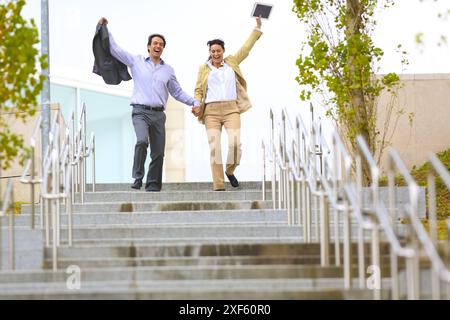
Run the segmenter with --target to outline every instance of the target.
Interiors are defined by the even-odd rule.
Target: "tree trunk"
[[[359,77],[363,77],[364,72],[363,68],[355,63],[356,58],[355,53],[349,50],[347,63],[350,76],[350,99],[348,109],[354,111],[354,119],[347,119],[346,125],[349,133],[353,131],[349,128],[356,128],[356,132],[364,138],[369,147],[369,150],[372,150],[372,145],[371,136],[369,130],[369,118],[367,112],[367,108],[364,97],[364,92]],[[360,36],[364,26],[362,15],[364,11],[364,6],[360,0],[346,0],[347,5],[346,10],[346,38],[348,42],[354,38]],[[364,186],[370,184],[370,168],[366,161],[365,162],[363,157],[362,163],[363,181]],[[359,154],[356,139],[349,137],[352,141],[348,144],[352,146],[354,155]]]

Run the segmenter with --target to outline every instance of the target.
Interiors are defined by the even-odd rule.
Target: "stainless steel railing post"
[[[263,140],[261,145],[262,147],[262,156],[263,154],[262,161],[263,165],[262,182],[262,200],[265,201],[266,199],[266,167],[265,158],[266,160],[265,151],[265,145]]]

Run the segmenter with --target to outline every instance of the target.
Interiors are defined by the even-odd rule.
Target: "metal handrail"
[[[36,121],[30,140],[31,153],[30,157],[27,161],[24,169],[21,176],[20,182],[26,184],[30,184],[31,202],[31,228],[34,229],[35,225],[35,185],[42,182],[42,178],[35,179],[36,164],[35,159],[35,153],[36,141],[39,130],[42,120],[41,114]],[[25,178],[28,174],[31,166],[30,180]]]
[[[435,182],[436,174],[441,180],[449,192],[450,190],[450,175],[445,167],[437,157],[436,155],[432,154],[429,157],[430,167],[427,178],[428,182],[428,196],[429,214],[430,236],[428,236],[422,224],[413,223],[413,227],[419,235],[419,239],[424,249],[432,264],[432,299],[439,299],[441,295],[440,290],[439,280],[446,282],[448,286],[450,283],[450,270],[443,261],[436,248],[438,243],[437,230],[436,194]],[[450,226],[447,226],[447,230],[449,230]]]
[[[397,172],[405,179],[409,193],[409,204],[403,208],[408,214],[411,221],[418,220],[417,209],[418,211],[418,199],[419,189],[417,184],[412,177],[398,153],[393,149],[388,150],[388,168],[389,206],[392,222],[394,225],[396,215],[394,207],[395,197],[395,172]],[[408,299],[419,299],[420,295],[419,280],[420,276],[418,270],[419,263],[418,259],[419,255],[419,246],[418,239],[413,237],[410,241],[411,247],[415,251],[415,255],[407,259],[406,271],[407,273],[407,295]],[[392,279],[392,291],[393,299],[399,299],[399,285],[397,265],[397,256],[391,254],[392,261],[391,266],[393,272]]]
[[[297,222],[304,227],[303,240],[310,243],[311,211],[311,200],[315,201],[321,218],[316,214],[316,237],[320,232],[321,258],[321,265],[328,265],[329,222],[328,210],[333,210],[335,225],[335,243],[336,265],[340,265],[339,232],[340,217],[344,218],[344,281],[346,289],[351,287],[351,219],[354,218],[358,229],[358,258],[359,282],[361,287],[365,286],[364,271],[364,230],[371,230],[371,253],[373,265],[380,266],[380,231],[386,237],[391,253],[392,294],[394,299],[399,298],[399,288],[398,284],[399,274],[397,263],[399,257],[406,259],[407,287],[409,300],[418,298],[418,259],[421,246],[432,263],[434,275],[446,282],[450,281],[450,272],[440,256],[434,243],[435,235],[430,240],[417,215],[418,205],[418,187],[398,155],[391,150],[389,154],[389,207],[380,197],[378,184],[380,171],[363,138],[357,137],[356,176],[352,172],[353,161],[336,130],[332,132],[330,148],[322,133],[320,123],[312,118],[311,131],[307,131],[299,115],[296,120],[294,129],[285,109],[281,111],[281,123],[276,135],[272,108],[270,112],[271,124],[270,143],[262,143],[263,157],[268,157],[273,166],[272,175],[272,194],[279,194],[278,208],[288,209],[288,224]],[[405,244],[401,234],[397,234],[396,213],[394,209],[393,185],[394,169],[403,176],[408,185],[409,195],[409,203],[400,209],[407,213],[411,221],[410,240]],[[363,203],[362,160],[367,162],[372,182],[369,202]],[[450,189],[450,177],[444,167],[436,164],[435,172],[444,177],[446,184]],[[378,287],[374,289],[374,299],[381,299],[381,280]],[[435,293],[434,284],[440,280],[433,279],[433,297],[438,297],[440,293]],[[286,131],[286,126],[296,132],[293,134]],[[274,209],[278,201],[273,197]],[[432,162],[439,163],[436,157]],[[263,181],[265,182],[265,163]],[[429,223],[435,226],[435,221]]]
[[[2,234],[1,236],[2,228],[1,219],[7,214],[9,213],[9,269],[14,271],[15,267],[15,233],[14,200],[14,196],[13,183],[12,179],[8,179],[7,187],[5,193],[4,201],[3,201],[0,213],[0,271],[2,268]]]
[[[72,111],[71,122],[72,131],[65,123],[59,109],[52,120],[49,136],[49,142],[47,148],[41,156],[42,166],[40,174],[35,175],[35,149],[42,117],[37,118],[30,140],[31,154],[25,165],[20,179],[20,183],[31,184],[31,227],[34,228],[35,214],[34,188],[36,184],[40,184],[40,217],[40,227],[44,230],[46,247],[52,246],[53,258],[53,270],[57,271],[57,249],[61,244],[61,214],[60,209],[61,201],[64,201],[68,220],[68,245],[72,246],[73,238],[72,206],[75,198],[73,185],[76,178],[73,174],[78,167],[82,172],[79,180],[80,192],[83,203],[86,186],[86,158],[92,157],[92,191],[95,192],[95,134],[91,134],[89,145],[86,144],[86,106],[84,103],[79,119],[80,129],[75,136],[75,113]],[[8,185],[7,195],[4,204],[12,203],[12,186]],[[61,130],[65,130],[65,135],[60,134]],[[10,219],[14,219],[14,214],[10,214]],[[14,250],[10,250],[10,254],[14,255]],[[50,239],[50,231],[52,231],[52,239]],[[12,239],[9,244],[15,244]],[[13,262],[9,265],[14,268]],[[0,216],[5,215],[1,211]]]

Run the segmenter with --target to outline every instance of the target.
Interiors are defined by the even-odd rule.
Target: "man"
[[[133,168],[133,176],[135,180],[131,188],[140,190],[145,172],[144,165],[150,140],[151,160],[148,170],[145,187],[145,191],[160,191],[162,184],[162,173],[165,144],[165,126],[166,116],[164,112],[167,102],[169,93],[177,100],[194,108],[200,106],[199,102],[184,92],[181,88],[175,76],[173,68],[167,64],[160,58],[167,43],[163,35],[157,34],[149,35],[147,49],[150,56],[134,55],[127,52],[117,45],[109,31],[110,49],[112,56],[129,67],[134,81],[134,87],[131,99],[132,111],[132,119],[137,139],[135,150]],[[103,17],[99,20],[99,24],[108,24],[107,19]]]

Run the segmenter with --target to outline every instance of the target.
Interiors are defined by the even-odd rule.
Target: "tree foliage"
[[[386,8],[394,4],[392,0],[294,0],[293,11],[306,27],[307,39],[302,48],[302,52],[297,61],[299,74],[296,79],[302,88],[300,98],[306,100],[319,96],[327,111],[327,115],[334,119],[342,135],[347,138],[347,144],[354,154],[356,147],[356,135],[362,135],[368,144],[371,152],[380,156],[383,149],[386,145],[386,135],[377,128],[377,108],[378,98],[383,91],[395,93],[400,84],[399,77],[395,72],[384,75],[377,75],[377,63],[381,61],[384,53],[382,49],[375,46],[371,35],[376,25],[375,14],[377,9]]]
[[[0,118],[0,161],[3,169],[9,168],[13,161],[23,162],[26,152],[23,137],[13,132],[6,121],[6,117],[12,115],[25,121],[28,116],[35,114],[38,96],[43,86],[44,76],[39,75],[40,69],[46,67],[45,56],[39,57],[39,52],[35,45],[39,43],[38,30],[33,19],[27,20],[20,15],[26,0],[5,0],[0,3]]]

